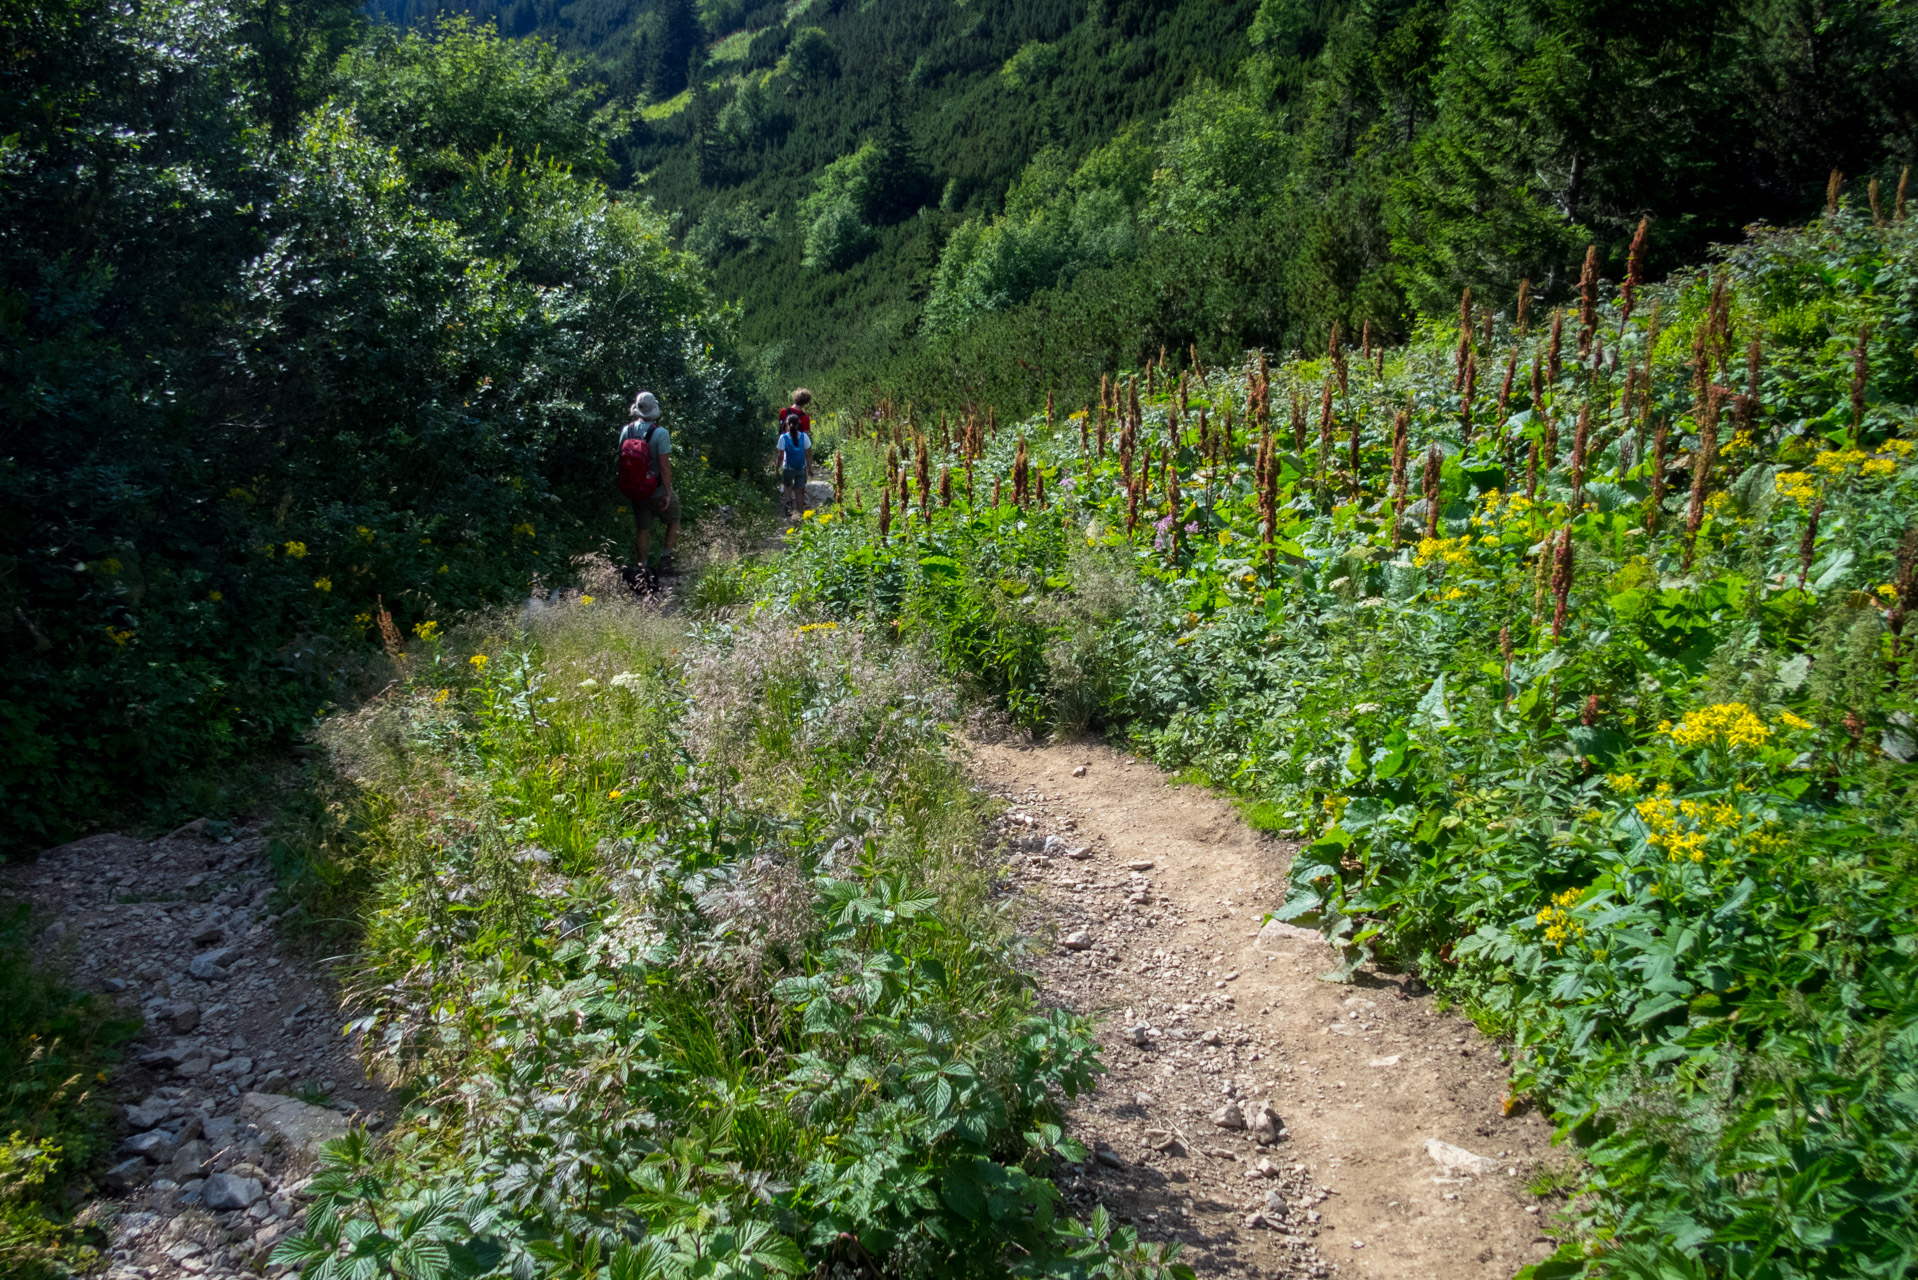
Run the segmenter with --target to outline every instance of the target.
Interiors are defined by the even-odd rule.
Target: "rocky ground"
[[[1280,898],[1290,847],[1248,829],[1226,803],[1198,788],[1176,787],[1152,765],[1100,746],[1023,747],[1001,744],[976,748],[980,777],[1011,806],[1001,824],[1037,925],[1055,939],[1034,973],[1048,999],[1098,1019],[1109,1076],[1074,1111],[1075,1133],[1095,1154],[1067,1183],[1080,1212],[1098,1201],[1148,1239],[1179,1240],[1200,1276],[1507,1277],[1553,1248],[1541,1229],[1550,1206],[1526,1192],[1527,1175],[1550,1160],[1548,1127],[1535,1115],[1506,1114],[1507,1077],[1498,1047],[1403,976],[1363,969],[1349,985],[1320,980],[1339,958],[1312,932],[1261,919]]]
[[[265,1262],[274,1244],[295,1228],[316,1145],[356,1124],[376,1129],[385,1121],[386,1092],[361,1073],[337,998],[318,966],[282,955],[266,909],[272,881],[264,860],[266,836],[244,830],[226,833],[201,822],[154,842],[117,834],[90,837],[4,869],[6,894],[31,903],[47,925],[40,939],[43,956],[68,968],[81,985],[110,995],[145,1017],[146,1034],[112,1082],[123,1122],[124,1147],[105,1179],[117,1196],[95,1209],[109,1235],[105,1273],[111,1280],[151,1280],[187,1275],[212,1280],[278,1270]]]

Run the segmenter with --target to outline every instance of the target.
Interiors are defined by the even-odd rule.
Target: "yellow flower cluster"
[[[1608,775],[1607,780],[1613,791],[1625,794],[1629,794],[1636,791],[1639,785],[1638,779],[1634,775],[1626,773]]]
[[[1836,477],[1856,471],[1858,475],[1865,477],[1876,477],[1889,476],[1895,472],[1896,464],[1892,459],[1872,457],[1857,449],[1840,449],[1823,452],[1813,460],[1812,466],[1824,472],[1829,476]]]
[[[1806,730],[1814,727],[1811,723],[1792,713],[1787,711],[1779,713],[1778,722],[1783,727],[1794,730]]]
[[[515,535],[519,535],[529,537],[536,537],[536,532],[535,527],[529,523],[523,522],[513,526],[512,531]]]
[[[301,541],[287,541],[284,545],[285,552],[290,558],[303,559],[309,553],[306,544]]]
[[[482,673],[489,660],[488,656],[484,654],[475,654],[468,659],[469,663],[478,671]]]
[[[1434,561],[1440,561],[1450,566],[1469,566],[1473,563],[1472,554],[1473,540],[1468,534],[1457,539],[1421,539],[1415,553],[1415,564],[1423,566]]]
[[[1562,951],[1566,942],[1581,937],[1585,931],[1583,925],[1570,914],[1569,908],[1576,904],[1583,891],[1573,887],[1553,897],[1551,905],[1539,911],[1535,920],[1544,927],[1544,940]]]
[[[1800,471],[1789,471],[1778,474],[1775,483],[1778,492],[1796,502],[1801,508],[1809,510],[1819,496],[1819,486],[1809,473]]]
[[[1891,439],[1884,442],[1881,447],[1884,451],[1892,454],[1899,458],[1909,459],[1913,454],[1916,447],[1911,441],[1904,439]]]
[[[837,623],[831,621],[803,625],[796,629],[796,634],[803,634],[815,631],[832,631],[837,629]]]
[[[437,637],[439,630],[439,622],[431,620],[427,620],[415,625],[412,629],[415,636],[424,641],[431,641]]]
[[[1689,748],[1707,745],[1723,745],[1733,749],[1754,749],[1763,745],[1772,731],[1742,702],[1720,704],[1688,712],[1676,726],[1661,725],[1661,729],[1669,734],[1680,747]]]

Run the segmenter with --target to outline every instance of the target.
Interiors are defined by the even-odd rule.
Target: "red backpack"
[[[618,491],[635,503],[650,500],[658,488],[659,480],[650,443],[652,433],[658,429],[656,424],[647,423],[643,434],[627,436],[620,442],[617,482]]]

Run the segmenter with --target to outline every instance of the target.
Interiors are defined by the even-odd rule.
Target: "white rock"
[[[833,506],[836,500],[833,486],[830,481],[814,479],[807,482],[804,487],[807,505],[811,508],[818,509]]]
[[[1084,777],[1087,773],[1087,768],[1084,764],[1074,768],[1072,771],[1072,777]]]
[[[1491,1175],[1498,1171],[1498,1163],[1493,1159],[1475,1154],[1463,1148],[1432,1137],[1426,1142],[1425,1149],[1428,1155],[1439,1167],[1443,1174],[1458,1177]]]
[[[1250,1125],[1252,1135],[1260,1145],[1269,1146],[1279,1141],[1286,1133],[1284,1122],[1268,1101],[1261,1103]]]
[[[1229,1100],[1212,1115],[1212,1122],[1220,1128],[1231,1130],[1242,1130],[1247,1128],[1243,1113],[1237,1102]]]
[[[1136,859],[1126,863],[1129,869],[1136,872],[1142,872],[1151,870],[1155,864],[1152,859]]]
[[[322,1143],[346,1135],[349,1127],[346,1118],[333,1111],[281,1095],[249,1092],[242,1099],[240,1115],[256,1124],[264,1131],[306,1156],[314,1155]]]
[[[210,1209],[225,1211],[246,1209],[263,1197],[265,1188],[257,1179],[226,1173],[215,1173],[207,1179],[201,1193],[202,1202]]]
[[[1089,950],[1093,945],[1087,932],[1080,930],[1069,934],[1063,941],[1063,946],[1070,951],[1082,951]]]
[[[225,980],[229,975],[227,969],[239,956],[239,949],[235,947],[221,947],[197,955],[189,962],[188,969],[190,976],[203,981]]]

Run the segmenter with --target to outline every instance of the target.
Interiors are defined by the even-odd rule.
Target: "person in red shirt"
[[[805,484],[811,473],[812,438],[810,434],[811,420],[807,410],[812,401],[812,393],[804,387],[793,390],[790,405],[779,412],[778,419],[781,429],[776,445],[777,461],[781,474],[785,509],[788,517],[804,510],[806,505]]]

